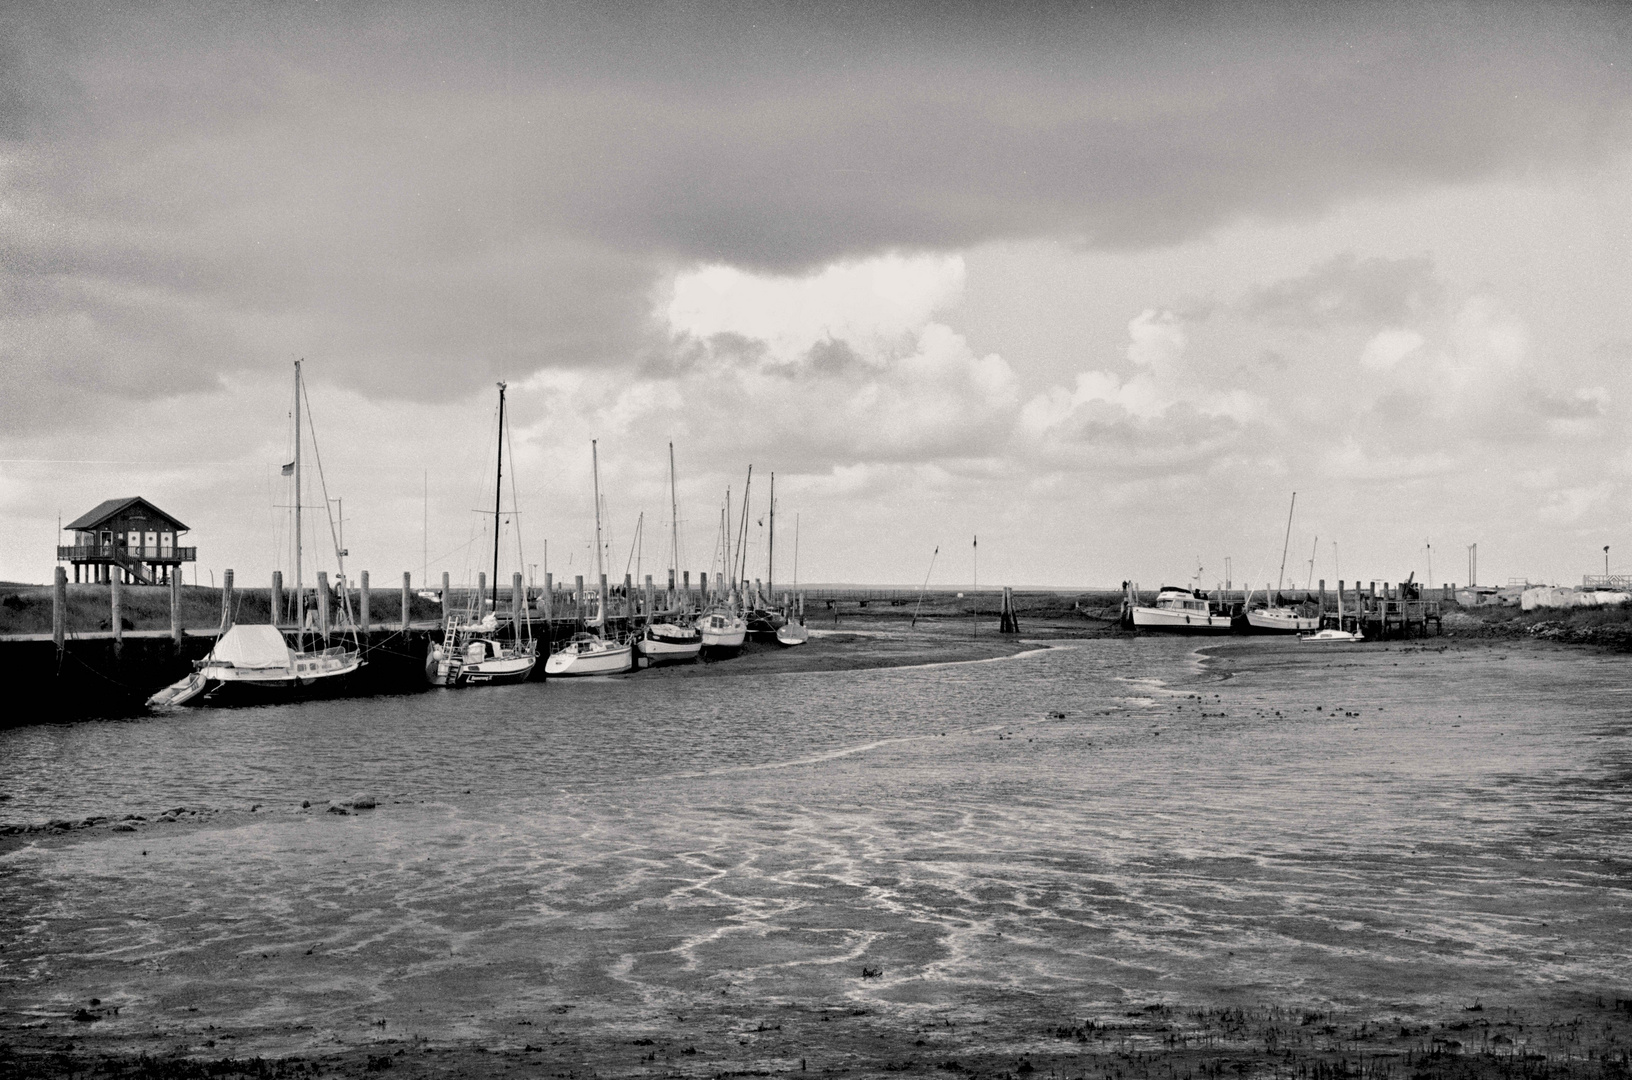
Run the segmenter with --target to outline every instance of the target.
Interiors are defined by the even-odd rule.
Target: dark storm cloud
[[[1272,5],[1201,16],[1159,8],[864,9],[693,4],[652,6],[314,7],[12,5],[0,19],[0,180],[5,196],[0,243],[0,359],[26,389],[73,372],[81,386],[152,396],[225,372],[320,353],[338,376],[374,394],[428,398],[550,365],[628,367],[652,348],[651,293],[665,271],[702,259],[785,273],[889,249],[951,249],[997,238],[1052,236],[1077,244],[1129,248],[1181,241],[1238,218],[1313,214],[1342,199],[1599,160],[1628,146],[1625,18],[1612,8],[1348,6],[1331,15]],[[1401,268],[1361,263],[1329,268],[1329,291],[1266,299],[1274,311],[1329,304],[1343,317],[1415,302],[1388,282]],[[10,392],[1,411],[12,424],[41,418]]]
[[[1340,255],[1299,277],[1280,281],[1258,290],[1245,301],[1248,313],[1275,323],[1307,327],[1400,325],[1423,313],[1441,297],[1442,289],[1429,258],[1386,259],[1378,258],[1358,259],[1352,252]]]

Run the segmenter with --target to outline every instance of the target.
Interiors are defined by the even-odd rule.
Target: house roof
[[[62,528],[66,530],[87,530],[96,528],[139,504],[154,516],[167,522],[177,531],[188,531],[188,527],[141,496],[108,499]]]

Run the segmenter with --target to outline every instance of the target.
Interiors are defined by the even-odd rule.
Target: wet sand
[[[1538,643],[1436,642],[1325,648],[1251,639],[1205,645],[1123,638],[982,643],[1027,654],[924,669],[949,658],[949,627],[876,637],[882,618],[823,648],[755,653],[664,685],[638,677],[12,733],[0,746],[1,820],[139,812],[130,829],[30,835],[0,856],[0,1074],[491,1076],[960,1075],[1025,1078],[1038,1074],[1152,1080],[1231,1075],[1306,1077],[1624,1077],[1632,1022],[1632,800],[1625,660]],[[325,800],[361,788],[380,793],[379,807],[330,814]],[[855,665],[884,656],[908,666],[872,672]],[[770,670],[795,661],[840,667]]]

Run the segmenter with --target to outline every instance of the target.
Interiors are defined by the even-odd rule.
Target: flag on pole
[[[293,474],[294,470],[294,462],[290,462],[282,466],[281,473],[285,476],[289,476]]]

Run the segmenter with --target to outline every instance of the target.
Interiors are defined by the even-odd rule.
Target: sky
[[[0,17],[0,580],[48,581],[59,525],[109,497],[141,494],[188,524],[202,583],[231,566],[246,585],[288,566],[293,362],[302,359],[322,472],[305,494],[320,564],[343,526],[350,571],[464,582],[490,562],[497,382],[509,386],[503,570],[570,578],[596,561],[591,439],[596,442],[608,569],[662,575],[671,558],[669,444],[673,444],[682,567],[714,568],[727,489],[737,515],[750,465],[749,576],[769,570],[769,476],[776,482],[775,579],[964,587],[1350,580],[1466,582],[1474,543],[1480,582],[1576,582],[1589,573],[1632,571],[1632,14],[1614,4],[800,5],[696,4],[6,4]]]

